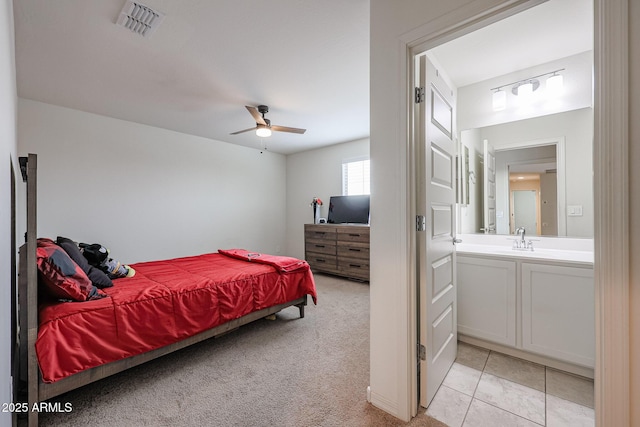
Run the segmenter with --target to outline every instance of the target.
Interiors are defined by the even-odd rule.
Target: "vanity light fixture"
[[[563,83],[563,76],[559,72],[566,70],[563,68],[531,77],[489,89],[493,92],[493,111],[499,111],[506,108],[506,93],[503,89],[511,85],[511,92],[521,99],[529,100],[534,92],[540,87],[539,77],[549,76],[546,81],[546,89],[549,93],[554,95],[560,93]]]

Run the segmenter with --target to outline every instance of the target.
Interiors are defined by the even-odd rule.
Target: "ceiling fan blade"
[[[258,129],[256,128],[258,127],[253,127],[251,128],[250,128],[242,130],[236,132],[230,133],[230,135],[234,135],[250,131]]]
[[[306,132],[306,129],[295,128],[282,126],[274,125],[272,125],[271,128],[273,131],[286,132],[292,133],[303,134]]]
[[[255,120],[257,124],[267,125],[267,124],[262,116],[256,107],[249,106],[245,106],[247,110],[248,110]]]

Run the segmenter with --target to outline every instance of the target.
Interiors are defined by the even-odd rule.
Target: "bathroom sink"
[[[537,259],[542,260],[575,262],[586,263],[593,263],[593,252],[589,251],[570,250],[566,250],[542,248],[534,248],[533,252],[532,250],[515,249],[509,246],[474,244],[466,244],[462,243],[457,245],[456,249],[459,254],[475,254],[488,256],[492,255],[504,257],[528,259]]]

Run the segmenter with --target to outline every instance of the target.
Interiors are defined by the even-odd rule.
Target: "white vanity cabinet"
[[[595,367],[595,334],[594,281],[592,264],[557,260],[546,260],[504,255],[476,254],[466,252],[457,254],[458,328],[462,340],[471,337],[468,342],[499,350],[513,349],[513,355],[541,363],[547,363],[543,358],[589,369]]]
[[[516,346],[516,262],[458,255],[457,259],[458,315],[458,331],[466,335],[510,346]]]
[[[586,268],[528,263],[522,263],[522,345],[523,349],[581,365],[591,367],[595,366],[595,324],[594,277],[592,268]]]

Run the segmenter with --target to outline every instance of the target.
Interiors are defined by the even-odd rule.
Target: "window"
[[[361,159],[356,160],[344,161],[342,165],[342,173],[343,195],[370,195],[370,159]]]

